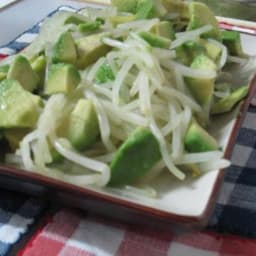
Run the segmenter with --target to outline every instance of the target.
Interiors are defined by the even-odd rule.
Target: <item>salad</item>
[[[154,178],[164,172],[169,172],[170,176],[182,180],[191,175],[196,177],[208,171],[225,168],[231,163],[223,158],[223,150],[209,131],[214,116],[223,115],[233,109],[248,93],[248,86],[233,79],[231,70],[239,69],[246,73],[250,60],[243,52],[239,33],[232,31],[223,31],[219,29],[217,20],[207,6],[201,3],[167,0],[131,0],[127,1],[113,0],[112,6],[101,9],[86,8],[76,13],[61,11],[45,21],[39,35],[31,45],[18,54],[0,62],[0,117],[1,143],[8,146],[8,151],[5,156],[6,163],[14,164],[25,170],[32,171],[81,186],[114,187],[135,186]]]

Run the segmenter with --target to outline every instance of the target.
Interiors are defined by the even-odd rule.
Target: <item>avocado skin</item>
[[[187,27],[187,31],[189,31],[200,28],[201,27],[208,24],[212,25],[213,29],[208,32],[203,33],[201,37],[210,38],[215,38],[215,39],[220,41],[221,40],[221,36],[219,28],[218,22],[214,15],[208,7],[208,6],[202,3],[196,2],[191,2],[189,5],[189,11],[190,19],[189,23]]]
[[[24,88],[25,89],[31,92],[35,90],[38,84],[39,80],[38,76],[36,74],[33,70],[27,58],[21,55],[18,55],[14,60],[10,66],[7,76],[8,79],[13,79],[18,81]]]
[[[39,114],[38,108],[40,108],[41,101],[39,96],[34,95],[23,88],[18,81],[11,79],[6,79],[0,83],[0,128],[31,128],[35,127]]]
[[[161,159],[161,155],[158,142],[149,129],[139,127],[135,130],[119,148],[115,154],[110,166],[111,168],[111,177],[109,185],[117,186],[132,183],[143,176]]]
[[[248,90],[249,90],[248,86],[243,86],[241,87],[240,87],[234,91],[229,95],[226,97],[221,99],[214,104],[211,109],[211,114],[220,114],[228,112],[232,110],[232,108],[248,94]]]
[[[239,32],[235,31],[222,31],[221,34],[223,44],[227,47],[230,54],[236,56],[241,56],[241,58],[244,54],[242,48],[241,41],[241,37]]]
[[[94,108],[93,103],[89,100],[84,99],[80,99],[71,113],[69,121],[68,137],[74,147],[79,151],[84,150],[93,144],[96,140],[99,135],[99,128],[97,115]]]
[[[57,93],[68,93],[75,89],[80,82],[81,78],[79,73],[75,66],[71,64],[57,63],[59,64],[54,64],[50,67],[48,80],[44,90],[44,94],[47,95],[51,95]]]
[[[193,153],[202,152],[213,151],[218,149],[218,145],[215,139],[205,130],[194,120],[193,120],[190,125],[184,139],[185,149],[189,152]]]

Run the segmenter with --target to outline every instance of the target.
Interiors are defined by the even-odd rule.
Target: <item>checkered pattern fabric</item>
[[[42,213],[45,208],[45,204],[36,200],[17,193],[1,190],[0,193],[0,255],[3,256],[8,254],[13,245],[28,231],[30,227]]]
[[[216,231],[235,234],[255,238],[256,234],[256,113],[256,108],[251,106],[248,110],[242,127],[239,134],[232,156],[232,166],[227,169],[224,183],[213,214],[210,220],[207,232],[182,235],[158,233],[151,230],[143,230],[132,227],[125,226],[89,216],[83,216],[78,213],[67,210],[63,210],[59,212],[51,219],[50,219],[45,227],[37,233],[20,255],[39,255],[113,255],[169,255],[180,256],[235,255],[256,255],[256,241],[239,237],[219,235],[210,232]],[[0,49],[0,57],[12,54],[22,49],[34,39],[39,30],[41,23],[38,23],[31,29],[22,34],[9,44]],[[20,233],[24,232],[23,228],[33,221],[32,217],[21,221],[23,222],[21,230],[18,221],[14,219],[13,229],[17,228]],[[74,9],[65,6],[59,9],[75,11]],[[4,255],[1,250],[1,225],[0,228],[0,255]],[[12,243],[16,239],[8,240],[8,244]],[[6,217],[11,223],[12,217]],[[0,223],[2,214],[0,209]],[[7,247],[3,247],[5,251]]]
[[[88,215],[88,216],[81,215],[81,213],[64,209],[56,213],[48,222],[43,229],[39,231],[27,245],[25,249],[20,252],[19,256],[43,256],[47,255],[72,256],[109,256],[113,255],[118,256],[169,256],[240,256],[247,256],[256,255],[256,240],[245,239],[237,236],[225,236],[210,232],[203,232],[179,234],[155,231],[154,230],[125,225],[98,217]]]

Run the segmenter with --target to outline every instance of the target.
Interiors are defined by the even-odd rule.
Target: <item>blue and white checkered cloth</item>
[[[28,197],[19,193],[0,190],[0,255],[2,256],[7,255],[12,247],[16,244],[35,222],[38,218],[44,211],[46,204],[37,200]]]
[[[214,230],[221,232],[237,234],[243,236],[256,237],[256,107],[251,106],[248,110],[243,124],[238,136],[232,155],[232,166],[226,170],[226,176],[216,206],[209,223],[208,228]],[[11,244],[15,243],[28,227],[41,212],[44,205],[32,199],[28,199],[19,195],[2,191],[0,195],[0,255],[4,255],[9,249]],[[21,50],[29,44],[36,36],[40,29],[41,22],[19,36],[7,45],[0,48],[0,54],[4,54],[8,55],[13,54]],[[69,6],[62,6],[57,10],[62,10],[77,11]],[[55,14],[56,10],[49,15]]]

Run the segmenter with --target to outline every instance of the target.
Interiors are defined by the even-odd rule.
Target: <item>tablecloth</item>
[[[176,256],[240,255],[256,255],[256,231],[256,125],[256,108],[252,106],[248,109],[244,122],[237,139],[232,156],[232,166],[227,169],[224,183],[213,214],[206,229],[202,232],[179,234],[168,232],[162,232],[131,226],[105,219],[99,216],[93,216],[70,209],[61,209],[48,218],[43,226],[36,232],[23,250],[18,254],[23,256],[34,255],[101,255],[172,255]],[[31,226],[45,211],[46,206],[38,200],[14,193],[2,191],[0,198],[0,255],[7,255],[11,248]],[[40,22],[32,28],[21,35],[4,47],[0,48],[0,57],[12,54],[22,49],[34,39],[39,30]],[[60,9],[75,10],[69,7],[61,7]]]

